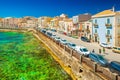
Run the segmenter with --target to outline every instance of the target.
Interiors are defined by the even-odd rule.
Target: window
[[[97,20],[95,18],[95,23],[97,23]]]
[[[110,34],[110,30],[107,30],[107,34]]]
[[[95,33],[97,33],[97,29],[95,29]]]
[[[89,26],[87,24],[87,30],[89,30]]]
[[[107,22],[107,24],[110,24],[110,19],[108,17]]]

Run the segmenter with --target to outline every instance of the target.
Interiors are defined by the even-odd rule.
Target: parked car
[[[52,32],[58,32],[54,29],[51,29]]]
[[[55,38],[56,42],[57,40],[59,43],[61,38],[57,36]]]
[[[52,35],[52,33],[50,32],[46,32],[47,36],[51,37]]]
[[[113,47],[112,51],[116,53],[120,53],[120,47]]]
[[[45,34],[47,32],[45,31],[47,30],[43,29],[40,31]]]
[[[60,42],[61,43],[65,45],[67,45],[68,41],[64,39],[61,39]]]
[[[112,48],[112,45],[110,44],[104,43],[100,43],[100,46],[106,48]]]
[[[108,61],[101,55],[94,53],[90,53],[89,56],[90,59],[96,62],[102,66],[108,66]]]
[[[111,72],[115,72],[120,75],[120,62],[115,61],[111,61],[109,65],[109,68]]]
[[[73,49],[77,48],[76,47],[76,44],[70,42],[66,44],[68,45],[67,46]]]
[[[89,52],[88,49],[86,47],[80,46],[76,46],[75,50],[79,53],[84,55],[87,56],[90,54],[90,50]]]
[[[54,39],[55,39],[56,35],[54,33],[51,37]]]
[[[81,39],[81,40],[86,42],[90,42],[90,40],[86,37],[82,36]]]

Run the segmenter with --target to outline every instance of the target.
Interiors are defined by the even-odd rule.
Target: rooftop
[[[92,18],[99,17],[112,16],[114,16],[116,12],[115,12],[111,10],[105,10],[101,12],[96,14],[97,15],[93,15]]]

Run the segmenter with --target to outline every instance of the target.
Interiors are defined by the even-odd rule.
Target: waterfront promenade
[[[62,38],[74,43],[79,46],[80,45],[87,47],[88,50],[91,51],[94,49],[96,54],[97,52],[99,55],[99,49],[103,50],[101,49],[103,49],[98,43],[91,42],[91,43],[84,42],[80,40],[82,39],[77,39],[64,35],[57,32],[52,32],[51,30],[52,33],[57,35],[61,37]],[[102,50],[101,56],[102,55],[110,61],[118,61],[119,63],[120,59],[120,54],[118,53],[116,53],[112,52],[112,49],[105,49],[106,50],[105,55]]]
[[[82,78],[82,80],[89,80],[87,79],[91,78],[91,80],[102,80],[102,79],[106,80],[112,80],[114,78],[114,80],[118,80],[120,79],[115,79],[116,78],[114,74],[109,71],[108,69],[102,67],[101,68],[98,64],[96,69],[95,67],[95,63],[90,61],[88,58],[84,58],[83,56],[82,61],[83,61],[81,65],[80,63],[81,59],[79,59],[77,60],[74,56],[76,55],[71,56],[71,52],[67,52],[66,49],[65,47],[65,49],[61,48],[60,43],[53,42],[55,41],[53,40],[52,40],[48,37],[38,31],[39,32],[35,31],[37,30],[31,29],[26,30],[29,31],[33,32],[33,35],[44,43],[46,46],[47,51],[51,52],[50,53],[54,58],[63,68],[67,73],[68,71],[69,76],[70,74],[73,79],[74,80],[81,80],[81,76]],[[104,74],[108,74],[109,75],[108,77],[112,79],[105,78],[104,76],[106,75],[101,76],[103,75],[99,75],[102,74],[95,70],[101,70]],[[85,63],[86,64],[90,64],[88,65],[93,67],[91,68],[85,66],[87,65],[84,65],[84,61]],[[83,69],[81,70],[83,70],[82,73],[79,73],[79,70]],[[112,77],[109,76],[111,75]],[[99,78],[103,78],[101,79]]]

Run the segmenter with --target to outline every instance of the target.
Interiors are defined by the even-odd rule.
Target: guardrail
[[[109,80],[120,80],[120,76],[118,74],[114,73],[111,72],[108,68],[100,66],[100,65],[95,62],[94,62],[90,59],[82,55],[76,51],[64,45],[57,41],[56,41],[53,39],[47,36],[43,33],[42,34],[44,35],[48,38],[54,42],[63,49],[67,52],[73,57],[74,57],[79,60],[80,60],[80,63],[83,64],[87,65],[89,68],[97,74],[98,74]]]

